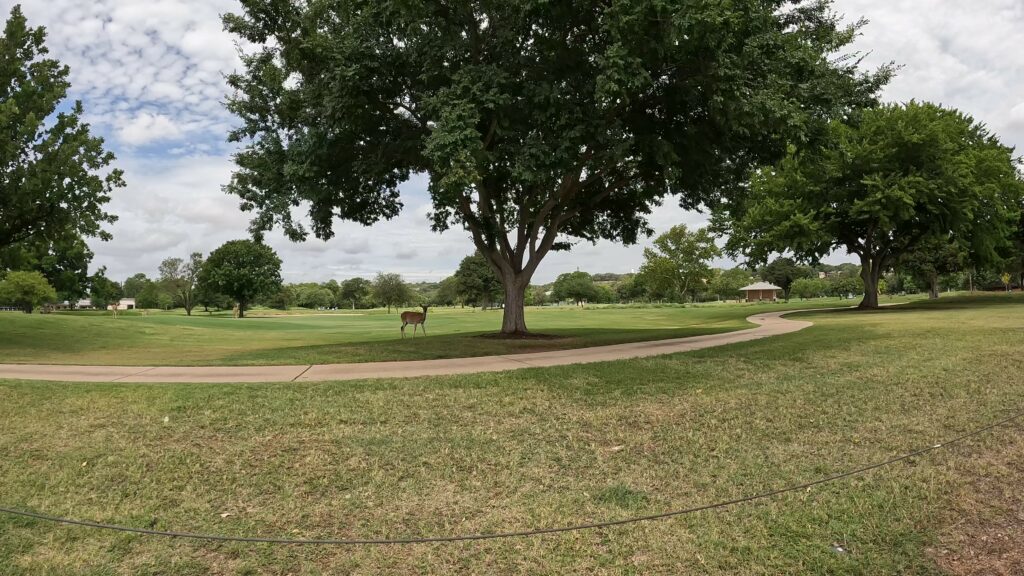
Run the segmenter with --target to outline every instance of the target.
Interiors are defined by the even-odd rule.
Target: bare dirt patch
[[[955,473],[966,479],[952,501],[948,526],[940,535],[939,545],[930,551],[942,570],[956,576],[995,576],[1024,575],[1024,426],[1006,429],[1000,441],[992,443],[994,447],[973,458],[965,459],[956,465]]]

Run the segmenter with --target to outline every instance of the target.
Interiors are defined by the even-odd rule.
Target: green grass
[[[747,305],[708,305],[692,307],[552,307],[528,309],[527,318],[531,330],[562,337],[557,339],[512,341],[478,337],[500,329],[502,311],[452,308],[431,310],[427,320],[429,336],[400,339],[398,311],[390,315],[381,310],[328,314],[256,312],[274,316],[236,319],[223,315],[204,315],[122,313],[118,318],[94,313],[33,314],[0,313],[0,362],[105,365],[245,365],[312,364],[464,357],[566,349],[598,345],[689,336],[730,331],[752,326],[744,318],[759,311],[849,305],[850,301],[825,299],[785,304]]]
[[[299,538],[398,537],[516,530],[619,518],[744,496],[875,462],[964,432],[1020,409],[1024,391],[1024,297],[951,298],[870,313],[816,312],[805,315],[816,325],[798,333],[704,351],[637,360],[492,374],[408,380],[297,384],[151,385],[0,382],[0,503],[61,515],[161,529]],[[1019,424],[913,461],[766,501],[652,523],[527,539],[398,547],[303,547],[202,543],[109,533],[0,516],[0,574],[638,574],[938,574],[935,549],[960,518],[957,511],[977,476],[1000,468],[993,463],[1024,458]],[[1020,478],[993,476],[1012,493]]]

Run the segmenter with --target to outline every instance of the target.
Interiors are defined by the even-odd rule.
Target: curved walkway
[[[757,327],[727,333],[554,351],[494,356],[428,360],[311,365],[212,367],[79,366],[65,365],[0,364],[0,379],[97,382],[173,383],[214,383],[327,381],[448,375],[503,371],[532,367],[546,367],[630,359],[697,350],[795,332],[811,326],[811,322],[784,319],[783,315],[798,311],[789,310],[758,314],[746,318]]]

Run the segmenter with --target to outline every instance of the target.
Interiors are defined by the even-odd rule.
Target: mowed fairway
[[[802,315],[816,326],[788,335],[693,353],[609,363],[458,377],[318,384],[149,385],[0,382],[0,504],[72,517],[151,528],[237,535],[301,538],[395,538],[518,530],[628,517],[745,496],[870,464],[958,435],[1024,409],[1024,297],[989,296],[918,303],[871,313],[819,312]],[[307,547],[197,542],[98,531],[0,515],[0,574],[618,574],[936,574],[973,568],[977,574],[1010,573],[1024,561],[1024,497],[1019,490],[1024,458],[1024,427],[1018,422],[955,446],[866,474],[767,500],[662,521],[524,539],[407,546]]]
[[[430,312],[427,323],[428,336],[412,338],[411,325],[404,341],[400,338],[400,320],[397,312],[389,314],[379,310],[325,314],[254,312],[252,317],[237,319],[222,315],[209,316],[199,313],[187,318],[183,313],[159,314],[124,313],[117,318],[93,313],[36,314],[0,313],[0,363],[80,364],[89,365],[245,365],[312,364],[463,357],[576,348],[587,346],[710,334],[752,327],[744,318],[761,311],[830,306],[850,306],[850,301],[827,299],[801,303],[753,305],[732,304],[679,307],[578,308],[570,306],[527,309],[527,319],[532,330],[559,338],[534,340],[503,340],[479,337],[500,330],[502,311],[438,307]]]

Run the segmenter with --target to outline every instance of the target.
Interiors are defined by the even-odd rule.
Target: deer
[[[428,305],[422,305],[422,313],[410,311],[402,312],[401,316],[402,323],[401,332],[403,340],[406,334],[405,329],[408,324],[412,324],[414,327],[414,331],[413,338],[415,338],[416,330],[418,324],[422,329],[425,336],[426,334],[425,325],[428,309]]]

